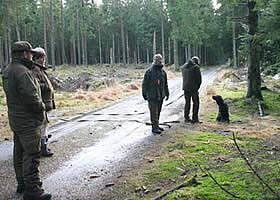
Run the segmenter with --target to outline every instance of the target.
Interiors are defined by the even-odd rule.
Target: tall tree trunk
[[[137,46],[137,63],[140,63],[141,62],[140,57],[140,48],[138,43]]]
[[[126,59],[125,46],[125,42],[124,29],[123,18],[123,14],[121,2],[122,1],[118,0],[120,13],[120,21],[121,35],[122,45],[123,57],[122,61],[123,59],[123,64],[126,65]]]
[[[110,49],[110,63],[112,66],[113,62],[113,51],[111,47]]]
[[[176,72],[178,69],[179,71],[179,64],[178,59],[179,61],[178,54],[178,44],[177,40],[174,40],[174,63]]]
[[[27,24],[24,24],[24,39],[26,42],[27,38]]]
[[[85,45],[84,43],[85,53],[85,66],[88,67],[88,54],[87,50],[88,52],[87,43],[87,30],[85,27],[84,34],[85,34],[84,39]]]
[[[237,67],[237,63],[236,50],[236,35],[235,30],[236,26],[234,25],[236,25],[234,21],[232,21],[232,34],[233,50],[233,67],[235,68]],[[234,8],[232,12],[233,18],[234,16]]]
[[[134,49],[134,64],[137,64],[137,56],[136,49]]]
[[[168,63],[171,64],[172,63],[171,56],[171,39],[172,38],[168,37]]]
[[[188,60],[188,48],[189,47],[185,46],[185,62],[189,61]]]
[[[4,66],[3,53],[2,49],[3,51],[2,44],[2,38],[0,35],[0,60],[1,72],[3,70]]]
[[[7,65],[9,62],[9,55],[8,44],[8,40],[7,31],[8,33],[7,29],[7,25],[5,28],[4,26],[4,52],[5,58],[4,65]],[[6,20],[5,23],[7,23]]]
[[[77,42],[78,60],[77,64],[78,62],[78,65],[81,65],[81,51],[80,47],[81,49],[80,44],[80,25],[79,14],[79,10],[77,7],[76,14],[76,26]]]
[[[147,64],[151,62],[148,60],[150,60],[149,57],[149,51],[147,47],[146,52],[146,54]]]
[[[65,64],[65,46],[64,42],[65,44],[64,39],[65,41],[64,34],[64,11],[63,4],[63,0],[61,0],[61,13],[60,11],[61,19],[61,60],[62,64]]]
[[[126,38],[126,42],[127,56],[127,64],[130,64],[130,55],[129,44],[128,37],[128,33],[127,31]]]
[[[205,45],[204,50],[204,65],[207,65],[207,47]]]
[[[99,42],[99,50],[100,62],[99,60],[100,64],[103,64],[102,57],[102,51],[101,36],[101,32],[100,28],[101,30],[100,26],[99,24],[98,28]]]
[[[163,11],[164,13],[163,8],[163,1],[161,0],[162,11],[161,18],[161,31],[162,45],[162,52],[163,59],[162,61],[164,65],[165,63],[165,46],[164,39],[165,41],[164,34],[164,18]]]
[[[153,55],[157,54],[156,53],[156,33],[154,30],[153,37]]]
[[[257,11],[254,10],[254,9],[256,2],[254,1],[250,1],[248,2],[249,14],[249,34],[251,39],[249,40],[248,53],[248,58],[249,62],[248,69],[248,83],[247,98],[253,97],[261,100],[263,99],[261,91],[261,78],[260,74],[259,57],[258,43],[256,37],[257,28],[258,22],[258,16]]]
[[[53,7],[54,3],[53,5],[53,0],[50,0],[50,26],[51,32],[50,32],[51,48],[51,52],[52,66],[52,70],[55,71],[55,49],[54,34],[54,22]]]
[[[115,36],[113,32],[112,37],[112,63],[110,64],[115,64]]]
[[[85,44],[85,36],[86,38],[85,31],[85,23],[84,14],[82,11],[81,15],[82,23],[81,33],[82,45],[82,64],[87,67],[86,64],[86,59]],[[81,0],[82,4],[82,10],[84,10],[84,0]]]
[[[84,25],[84,19],[82,15],[81,17],[82,21],[81,32],[81,41],[82,45],[81,43],[82,49],[82,65],[85,65],[85,61],[86,63],[85,58],[85,40]]]
[[[203,46],[199,45],[198,50],[198,54],[201,61],[202,62],[203,62],[202,51],[202,47]]]
[[[118,40],[118,50],[117,48],[118,52],[118,63],[121,63],[121,58],[120,57],[121,53],[120,46],[121,48],[120,42],[121,44],[120,39],[119,37]]]
[[[188,60],[190,60],[192,56],[191,51],[191,44],[188,44]]]
[[[19,42],[21,40],[19,27],[18,22],[18,12],[17,5],[14,4],[16,4],[16,1],[13,1],[13,3],[14,5],[13,5],[15,9],[15,13],[16,13],[14,17],[15,23],[15,27],[16,31],[17,39]]]
[[[44,48],[46,55],[48,55],[47,40],[46,25],[46,14],[45,5],[45,1],[43,0],[41,0],[42,8],[43,23],[43,27],[44,43]],[[48,58],[47,56],[46,62],[46,66],[48,66]]]
[[[8,46],[8,60],[10,63],[12,59],[11,54],[11,29],[10,25],[11,27],[10,22],[10,17],[8,12],[7,25],[7,32]]]
[[[73,52],[73,65],[76,66],[77,64],[77,59],[76,46],[76,42],[75,37],[76,39],[75,28],[75,22],[74,18],[75,20],[75,15],[72,15],[72,21],[73,33],[72,38]]]

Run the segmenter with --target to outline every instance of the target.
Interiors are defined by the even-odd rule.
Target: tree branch
[[[204,170],[199,164],[197,164],[201,171],[206,174],[210,176],[210,178],[217,184],[215,185],[219,185],[217,186],[221,188],[219,189],[221,189],[225,192],[230,195],[234,198],[245,200],[245,199],[242,198],[237,196],[234,194],[230,192],[217,182],[217,181],[207,169]]]
[[[248,160],[243,153],[237,143],[235,134],[233,131],[233,139],[236,146],[239,152],[243,159],[249,167],[257,177],[260,181],[262,183],[276,196],[277,196],[277,199],[280,199],[280,198],[279,194],[272,189],[259,175],[249,162]]]

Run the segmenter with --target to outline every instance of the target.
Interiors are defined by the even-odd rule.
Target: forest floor
[[[98,192],[98,198],[103,200],[112,199],[116,200],[131,199],[162,199],[161,195],[166,194],[164,198],[172,200],[181,199],[234,199],[238,197],[242,199],[279,199],[280,181],[280,98],[279,88],[280,82],[269,76],[263,77],[263,91],[264,101],[261,102],[264,110],[264,116],[260,117],[256,100],[246,100],[247,82],[246,69],[235,70],[231,69],[226,69],[216,77],[212,85],[200,94],[201,104],[199,116],[202,124],[194,124],[182,122],[163,132],[156,143],[151,143],[144,155],[145,159],[124,170],[121,176],[117,177],[112,186]],[[109,67],[77,68],[62,66],[49,74],[55,76],[59,83],[69,90],[58,89],[56,93],[57,110],[51,113],[51,123],[62,117],[68,117],[77,113],[98,108],[129,95],[139,92],[141,83],[145,69],[141,67],[134,67],[126,68],[117,66],[113,68]],[[217,105],[212,99],[212,95],[222,95],[229,107],[230,113],[230,123],[219,123],[215,121],[218,109]],[[0,93],[1,100],[0,111],[1,116],[0,123],[0,142],[4,140],[11,140],[12,136],[8,126],[3,90],[1,86]],[[167,67],[169,79],[180,75]],[[254,170],[264,179],[262,184],[255,176]],[[80,84],[85,90],[73,88]],[[253,166],[253,170],[246,164],[246,160]],[[232,135],[237,135],[235,144]],[[85,78],[81,79],[81,74],[86,74]],[[228,191],[231,195],[223,191],[220,187]],[[238,152],[239,147],[242,153]],[[243,155],[247,158],[243,159]]]

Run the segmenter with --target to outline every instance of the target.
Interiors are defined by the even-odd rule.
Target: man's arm
[[[41,112],[45,110],[45,106],[41,99],[40,92],[40,90],[38,90],[34,82],[35,79],[32,77],[31,73],[29,73],[23,72],[25,73],[20,74],[18,78],[18,90],[24,104],[33,112]]]

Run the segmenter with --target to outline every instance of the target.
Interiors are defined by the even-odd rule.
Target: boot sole
[[[37,198],[33,196],[23,196],[23,200],[50,200],[52,196],[50,195],[45,195],[45,196]]]

